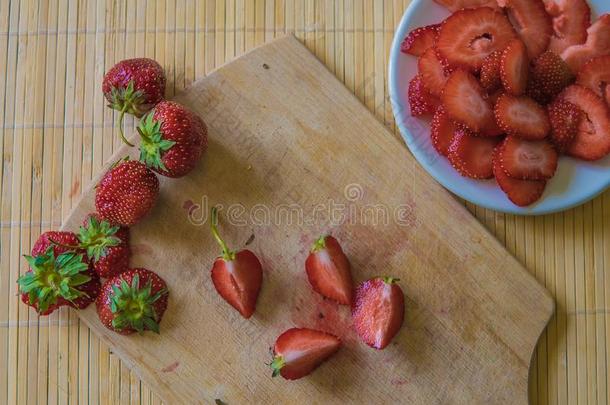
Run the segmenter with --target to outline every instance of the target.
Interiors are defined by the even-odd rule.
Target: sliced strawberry
[[[571,144],[577,135],[580,124],[584,114],[577,106],[562,99],[557,99],[548,106],[549,118],[552,130],[551,131],[550,139],[559,152],[564,152]]]
[[[529,140],[535,140],[544,139],[548,134],[550,130],[550,123],[546,109],[527,96],[516,97],[508,94],[503,94],[496,103],[494,110],[496,121],[502,130],[508,134],[520,137]]]
[[[610,84],[610,55],[597,57],[592,59],[584,65],[578,73],[577,78],[577,84],[592,90],[599,96],[605,100],[608,106],[610,106],[610,89],[607,84]]]
[[[485,58],[495,51],[502,51],[511,39],[515,38],[516,35],[509,21],[503,13],[486,7],[462,10],[456,12],[444,21],[439,31],[439,35],[437,39],[436,48],[442,58],[446,59],[449,65],[463,68],[477,72],[481,67]]]
[[[554,32],[548,49],[560,55],[568,46],[583,44],[587,38],[587,28],[590,26],[591,12],[586,0],[543,0],[547,12],[552,18]]]
[[[486,95],[483,89],[477,80],[473,75],[462,69],[458,69],[450,75],[441,96],[442,102],[448,114],[456,121],[465,125],[473,131],[488,136],[495,136],[501,134],[501,130],[498,127],[495,122],[492,108],[486,99]]]
[[[561,57],[553,52],[547,51],[534,60],[531,74],[532,80],[537,86],[545,100],[551,100],[565,88],[574,82],[574,76],[569,67]]]
[[[401,44],[401,52],[415,56],[420,56],[428,49],[433,47],[438,33],[439,24],[435,24],[417,28],[411,31],[405,38]]]
[[[440,154],[444,156],[448,156],[450,146],[454,136],[454,134],[458,127],[446,112],[443,106],[442,106],[437,109],[431,124],[431,137],[433,146],[438,152]]]
[[[352,314],[355,330],[363,341],[368,345],[377,349],[384,349],[401,328],[404,317],[404,295],[401,289],[396,283],[398,279],[387,277],[370,279],[360,284],[357,288],[354,302],[352,306]]]
[[[422,54],[418,61],[419,74],[421,77],[425,87],[429,90],[431,94],[438,97],[441,93],[445,85],[447,78],[446,72],[447,68],[438,58],[436,52],[432,47]]]
[[[529,141],[513,136],[508,136],[501,145],[499,156],[499,160],[503,170],[512,178],[524,180],[543,180],[551,178],[554,174],[557,168],[558,158],[557,152],[551,144],[545,140],[539,141]]]
[[[591,59],[595,57],[604,55],[609,53],[610,47],[610,14],[604,14],[598,18],[598,20],[587,29],[587,39],[585,43],[580,45],[572,45],[564,50],[561,56],[571,68],[574,73],[578,72],[583,65]]]
[[[350,269],[350,264],[337,240],[331,236],[322,236],[316,240],[305,263],[306,271],[309,281],[315,291],[328,298],[332,299],[341,304],[346,305],[350,305],[352,300],[352,279]]]
[[[591,161],[600,159],[610,153],[610,110],[604,101],[591,90],[577,85],[573,85],[564,90],[559,97],[575,105],[584,112],[585,116],[580,122],[579,128],[576,137],[566,152],[572,156]]]
[[[545,51],[549,45],[553,29],[551,18],[546,12],[544,5],[541,0],[497,0],[498,4],[506,9],[509,18],[516,30],[519,36],[526,46],[530,59],[534,59]]]
[[[420,75],[416,75],[410,82],[409,85],[408,94],[411,112],[412,116],[419,116],[433,114],[438,106],[440,105],[440,100],[431,94],[429,90],[426,88]]]
[[[501,87],[502,83],[501,79],[500,64],[501,60],[502,52],[496,51],[487,56],[483,61],[480,73],[480,82],[484,89],[488,92],[493,92]]]
[[[546,187],[546,180],[521,180],[512,178],[507,175],[502,168],[500,163],[499,156],[501,145],[495,149],[493,167],[493,172],[497,182],[501,189],[514,204],[522,207],[530,205],[540,199]]]
[[[483,7],[499,8],[496,0],[433,0],[438,4],[442,5],[448,9],[453,12],[463,9]]]
[[[461,174],[466,177],[477,179],[485,179],[493,177],[492,160],[494,149],[500,141],[500,138],[494,137],[479,137],[464,129],[458,129],[455,133],[451,144],[449,148],[448,158],[453,167]]]
[[[309,374],[340,349],[341,343],[340,339],[333,335],[324,332],[311,329],[301,328],[291,328],[282,333],[277,339],[274,346],[274,358],[270,365],[273,371],[273,377],[279,375],[288,380],[295,380],[303,377]]]
[[[502,83],[506,91],[514,95],[522,95],[525,91],[528,83],[529,63],[529,59],[527,50],[523,42],[518,39],[512,39],[502,53],[500,65],[500,74]]]

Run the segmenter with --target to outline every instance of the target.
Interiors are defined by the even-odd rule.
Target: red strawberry
[[[121,61],[114,65],[105,75],[103,80],[102,89],[110,107],[120,112],[119,124],[120,134],[124,141],[131,146],[134,146],[125,139],[122,129],[123,115],[127,113],[140,117],[164,98],[166,79],[163,69],[156,61],[146,58],[135,58]]]
[[[382,349],[386,347],[401,328],[404,317],[404,293],[396,283],[399,279],[388,277],[380,277],[367,280],[358,286],[352,308],[352,315],[355,329],[365,344],[377,349]]]
[[[532,72],[532,80],[536,85],[538,89],[542,94],[545,100],[551,100],[565,88],[571,84],[574,80],[574,76],[569,67],[558,55],[548,50],[533,61]]]
[[[550,143],[545,140],[537,141],[528,141],[512,136],[508,136],[501,145],[499,156],[498,155],[500,164],[507,175],[515,179],[528,180],[543,180],[551,178],[554,174],[556,170],[558,161],[558,156],[556,151]]]
[[[427,50],[433,47],[438,33],[439,24],[431,25],[417,28],[411,31],[401,44],[401,52],[415,56],[420,56]]]
[[[245,318],[250,318],[255,311],[257,298],[261,287],[263,274],[261,264],[256,255],[249,250],[245,249],[235,252],[230,250],[224,241],[220,236],[217,229],[217,208],[213,207],[211,213],[211,228],[213,235],[222,248],[222,254],[215,260],[211,273],[211,277],[214,285],[220,296],[232,306]]]
[[[500,152],[501,146],[499,146],[494,154],[493,169],[494,175],[499,186],[511,201],[518,206],[524,207],[532,204],[538,200],[542,195],[546,186],[546,180],[521,180],[512,178],[507,175],[502,168],[500,162],[498,155]]]
[[[608,85],[610,82],[610,55],[597,57],[592,59],[584,65],[578,73],[577,78],[577,84],[590,89],[606,101],[606,105],[610,106],[610,89]]]
[[[590,25],[591,11],[586,0],[543,0],[547,12],[552,18],[554,33],[550,40],[549,50],[554,52],[560,54],[568,47],[574,45],[583,44],[587,38],[587,29]]]
[[[488,98],[488,102],[494,107],[498,100],[504,93],[503,89],[499,89],[489,95]]]
[[[424,85],[421,75],[418,74],[410,81],[409,86],[408,93],[410,108],[412,116],[420,116],[434,113],[436,109],[440,104],[440,100],[432,95],[428,89]]]
[[[454,13],[444,21],[440,29],[436,44],[436,48],[442,58],[446,59],[449,65],[463,68],[477,72],[481,67],[485,58],[495,51],[502,51],[511,39],[515,38],[516,35],[509,21],[504,14],[487,7],[461,10]]]
[[[572,156],[587,160],[593,161],[605,157],[610,151],[610,110],[604,101],[592,91],[586,88],[577,85],[573,85],[564,90],[559,97],[575,105],[584,112],[585,116],[580,122],[579,128],[576,137],[566,152]]]
[[[528,81],[529,65],[529,60],[527,50],[523,42],[518,39],[513,39],[507,46],[502,53],[500,65],[500,75],[503,86],[506,91],[516,96],[523,94],[526,90]]]
[[[430,48],[422,54],[418,61],[419,74],[421,77],[424,85],[430,92],[434,96],[440,96],[446,82],[447,78],[446,72],[447,68],[439,59],[434,49]]]
[[[500,130],[497,126],[495,122],[492,108],[486,98],[485,92],[475,77],[464,70],[458,69],[449,76],[441,97],[442,102],[448,114],[456,121],[465,125],[474,132],[480,133],[483,135],[493,136],[501,134]]]
[[[559,152],[564,152],[571,144],[577,135],[579,127],[584,115],[582,111],[575,105],[562,99],[558,99],[548,106],[549,118],[552,130],[551,131],[550,139]]]
[[[527,48],[530,59],[535,58],[545,51],[549,45],[553,29],[551,18],[546,12],[544,4],[541,0],[496,0],[501,7],[504,7],[519,36]]]
[[[273,351],[274,354],[273,361],[269,364],[273,371],[273,378],[280,374],[284,379],[291,380],[299,379],[311,373],[325,361],[339,350],[341,343],[340,339],[331,334],[311,329],[301,328],[291,328],[282,333],[276,340]]]
[[[156,202],[159,191],[159,182],[155,174],[142,163],[135,161],[126,161],[118,164],[107,172],[96,187],[95,205],[100,217],[112,223],[124,226],[132,226],[144,217],[149,212]]]
[[[479,137],[475,136],[467,130],[463,129],[458,129],[455,133],[451,144],[449,148],[448,158],[453,167],[461,174],[466,177],[477,179],[485,179],[493,177],[492,162],[493,150],[500,141],[500,139],[495,137]]]
[[[507,94],[503,94],[497,101],[494,110],[496,121],[502,130],[508,134],[520,137],[529,140],[535,140],[544,139],[550,131],[551,127],[546,109],[527,96],[522,96],[518,97]]]
[[[446,112],[443,106],[442,106],[437,109],[431,124],[431,137],[433,145],[440,155],[448,156],[450,146],[452,142],[455,133],[458,127],[449,116]]]
[[[102,290],[96,301],[97,312],[100,320],[104,326],[122,335],[127,335],[137,332],[141,333],[147,330],[159,333],[159,325],[167,307],[169,294],[165,281],[152,271],[142,268],[135,268],[126,271],[107,280],[102,287]]]
[[[444,6],[448,9],[454,12],[466,8],[472,8],[485,7],[498,8],[496,0],[433,0],[437,3]]]
[[[67,305],[82,310],[95,300],[100,290],[100,284],[99,279],[88,262],[83,250],[79,249],[70,250],[70,246],[77,246],[79,242],[75,234],[71,232],[58,232],[52,231],[41,234],[32,248],[31,256],[24,256],[29,264],[29,270],[17,279],[19,290],[23,302],[31,306],[41,315],[48,315],[60,306]]]
[[[337,240],[331,236],[321,236],[314,243],[306,260],[305,267],[309,281],[315,291],[324,296],[344,305],[350,305],[352,298],[352,280],[350,270],[350,264]]]
[[[484,89],[488,92],[493,92],[501,87],[502,83],[501,78],[501,65],[500,67],[502,52],[496,51],[487,56],[483,61],[480,73],[480,82]]]
[[[583,65],[594,57],[601,56],[608,54],[610,47],[610,14],[604,14],[594,23],[587,29],[587,39],[585,43],[580,45],[572,45],[564,50],[561,56],[571,68],[574,73],[578,72]]]

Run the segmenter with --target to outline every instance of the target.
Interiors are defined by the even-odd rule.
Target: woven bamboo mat
[[[174,94],[218,65],[284,32],[294,32],[388,127],[394,128],[386,83],[387,61],[393,32],[410,0],[199,0],[80,0],[0,0],[0,118],[2,158],[0,181],[1,196],[0,283],[0,403],[160,403],[159,399],[68,310],[63,309],[46,318],[39,318],[17,300],[15,280],[27,267],[20,253],[27,252],[41,231],[58,228],[86,185],[120,143],[113,128],[117,117],[106,107],[99,87],[104,71],[120,59],[137,56],[153,57],[163,65],[169,77],[168,97]],[[469,209],[557,298],[557,314],[540,340],[531,368],[530,396],[533,403],[608,403],[608,384],[610,277],[604,270],[610,267],[610,191],[593,201],[568,212],[536,218],[525,218],[499,214],[469,205]],[[127,119],[128,130],[132,130],[133,120]]]

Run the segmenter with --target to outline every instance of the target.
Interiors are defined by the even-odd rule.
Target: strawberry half
[[[537,140],[544,139],[550,131],[551,127],[546,109],[527,96],[522,96],[518,97],[507,94],[503,94],[497,101],[494,110],[496,121],[502,130],[508,134],[520,137],[529,140]]]
[[[502,52],[496,51],[486,57],[483,61],[480,73],[480,82],[483,88],[488,92],[494,92],[502,86],[501,75],[501,60]]]
[[[526,89],[528,81],[529,61],[527,50],[523,42],[518,39],[513,39],[507,46],[502,53],[500,64],[500,73],[501,81],[505,90],[510,93],[517,96],[523,94]]]
[[[583,112],[575,105],[562,99],[557,99],[548,106],[549,118],[551,125],[551,132],[550,139],[560,153],[565,152],[572,143],[578,132],[582,120],[584,116]]]
[[[451,144],[449,148],[448,158],[452,166],[461,174],[466,177],[477,179],[487,179],[493,177],[492,159],[494,149],[501,140],[495,137],[480,137],[472,135],[468,130],[462,129],[458,129],[455,133]]]
[[[430,48],[421,55],[418,61],[419,76],[421,76],[424,86],[429,90],[432,95],[437,97],[440,96],[447,80],[447,74],[446,76],[447,67],[439,59],[436,52],[433,48]]]
[[[573,73],[577,73],[585,63],[595,57],[608,54],[610,47],[610,14],[604,14],[597,19],[587,30],[587,39],[585,43],[580,45],[574,45],[569,47],[564,50],[561,56],[571,68]]]
[[[401,328],[404,318],[404,295],[401,289],[396,283],[399,279],[388,277],[380,277],[367,280],[358,286],[352,308],[352,315],[355,329],[364,343],[376,349],[383,349],[388,345]]]
[[[401,52],[415,56],[420,56],[427,50],[433,47],[437,37],[439,25],[435,24],[417,28],[411,31],[405,38],[401,44]]]
[[[528,180],[545,180],[551,178],[554,174],[557,168],[558,158],[557,152],[551,144],[545,140],[539,141],[528,141],[512,136],[507,136],[502,145],[498,156],[500,165],[507,175],[515,179]]]
[[[257,298],[261,288],[263,275],[261,263],[255,254],[249,250],[245,249],[235,252],[230,250],[226,243],[220,236],[217,228],[218,218],[217,208],[213,207],[211,211],[211,230],[214,237],[222,249],[222,254],[215,260],[211,272],[211,277],[215,288],[221,297],[239,312],[246,319],[250,318],[255,311]]]
[[[433,114],[438,106],[440,105],[440,100],[431,94],[424,84],[421,75],[418,74],[410,81],[409,86],[408,93],[411,115],[414,116],[419,116]]]
[[[331,236],[321,236],[314,243],[306,260],[305,266],[307,275],[310,283],[314,291],[343,305],[350,305],[352,300],[352,279],[350,269],[350,264],[337,240]]]
[[[551,16],[554,30],[548,49],[560,55],[568,46],[583,44],[587,38],[587,28],[590,26],[591,12],[586,0],[543,0],[547,13]]]
[[[578,73],[577,78],[577,84],[590,89],[606,101],[606,105],[610,106],[610,89],[607,84],[610,84],[610,55],[597,57],[592,59],[583,66]]]
[[[458,128],[457,126],[449,116],[442,105],[437,110],[433,118],[431,125],[431,137],[434,148],[443,156],[448,156],[450,146],[454,137],[454,134]]]
[[[543,96],[543,101],[551,100],[574,81],[574,76],[570,68],[561,57],[553,52],[549,51],[544,53],[534,60],[531,73],[532,79]]]
[[[485,7],[498,8],[497,0],[433,0],[437,3],[445,7],[453,12],[463,9]]]
[[[527,48],[530,59],[534,59],[546,50],[550,42],[551,37],[553,33],[553,28],[551,18],[546,12],[544,4],[541,0],[497,0],[498,4],[505,9],[509,18],[516,30],[519,36]]]
[[[282,333],[276,340],[273,350],[274,357],[270,365],[273,377],[280,375],[285,379],[290,380],[294,380],[299,379],[311,373],[325,361],[339,350],[341,343],[339,338],[331,334],[311,329],[303,328],[291,328]]]
[[[455,12],[442,23],[436,43],[436,48],[440,56],[447,61],[449,65],[460,67],[473,71],[478,71],[481,67],[485,58],[495,51],[502,51],[516,35],[509,21],[503,13],[487,7],[461,10]]]
[[[520,180],[509,177],[502,168],[498,156],[500,152],[501,146],[499,146],[494,154],[493,167],[493,173],[498,184],[502,190],[515,205],[523,207],[528,206],[539,200],[544,192],[546,185],[546,180]]]

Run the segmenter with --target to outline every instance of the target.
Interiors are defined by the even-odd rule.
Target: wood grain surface
[[[98,0],[10,0],[0,2],[0,121],[3,163],[0,169],[0,403],[105,403],[158,403],[160,399],[81,322],[73,311],[65,309],[41,319],[20,304],[15,293],[15,280],[27,267],[20,254],[27,252],[41,231],[58,228],[93,177],[121,144],[114,128],[117,116],[106,108],[99,88],[104,70],[125,57],[146,56],[159,60],[169,75],[168,97],[173,95],[220,64],[286,32],[293,32],[397,137],[386,87],[387,58],[394,30],[410,0]],[[595,200],[567,212],[535,218],[524,218],[501,214],[464,204],[555,297],[558,309],[538,344],[531,368],[529,389],[531,404],[608,403],[608,384],[610,281],[604,270],[610,266],[610,191]],[[133,120],[127,120],[128,131],[133,128]]]

